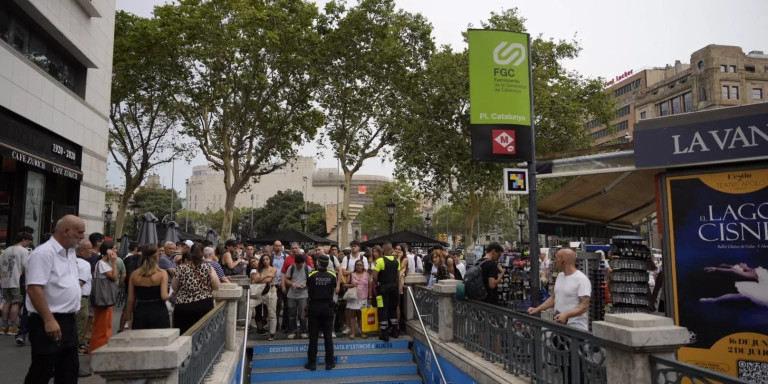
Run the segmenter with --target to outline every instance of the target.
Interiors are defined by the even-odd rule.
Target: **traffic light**
[[[442,233],[439,233],[438,235],[438,239],[443,242],[447,241],[446,240],[446,234]]]
[[[462,236],[460,235],[456,235],[456,243],[459,244],[462,242]]]

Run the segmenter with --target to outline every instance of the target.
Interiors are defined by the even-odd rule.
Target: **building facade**
[[[86,232],[103,231],[104,222],[109,120],[114,27],[115,0],[5,0],[0,3],[0,246],[11,242],[14,234],[26,225],[34,229],[34,243],[38,244],[41,233],[52,232],[56,221],[65,214],[77,214],[86,221]]]

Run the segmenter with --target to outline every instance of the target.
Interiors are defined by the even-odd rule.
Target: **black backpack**
[[[483,279],[482,268],[481,266],[485,261],[490,260],[484,258],[481,262],[466,271],[466,276],[464,276],[465,296],[471,299],[483,300],[487,297],[487,293]]]

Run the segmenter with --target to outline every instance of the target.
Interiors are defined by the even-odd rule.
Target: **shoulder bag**
[[[92,282],[92,289],[90,297],[90,303],[93,308],[105,308],[112,307],[117,303],[118,290],[118,286],[117,282],[111,280],[105,276],[103,272],[98,272],[100,260],[94,270],[94,278]]]

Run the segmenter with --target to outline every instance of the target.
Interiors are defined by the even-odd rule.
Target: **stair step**
[[[376,339],[353,341],[348,339],[334,340],[334,351],[340,351],[388,350],[399,349],[405,349],[409,348],[409,343],[413,340],[409,337],[401,337],[396,339],[392,339],[388,342],[384,342]],[[276,355],[296,353],[306,353],[308,349],[308,340],[279,340],[265,343],[260,343],[247,347],[252,347],[254,355],[262,355],[267,354],[272,355]],[[318,351],[324,351],[324,343],[319,340],[318,347]]]
[[[418,374],[407,375],[393,376],[391,375],[377,376],[339,378],[333,378],[321,379],[317,378],[308,380],[293,380],[289,382],[292,384],[421,384],[424,382]],[[258,384],[285,383],[281,381],[269,382],[259,381]]]
[[[343,378],[354,378],[355,383],[361,382],[367,376],[385,376],[391,379],[398,375],[412,375],[417,374],[417,367],[415,363],[411,362],[384,362],[380,363],[365,363],[337,365],[333,370],[325,370],[322,366],[318,366],[318,371],[310,371],[304,368],[302,363],[300,366],[264,368],[252,369],[251,374],[251,383],[278,382],[289,382],[293,383],[300,380],[332,379]]]
[[[394,349],[385,351],[379,350],[347,351],[333,351],[336,365],[347,364],[386,362],[409,362],[413,361],[413,355],[411,351],[407,349]],[[288,353],[277,356],[273,355],[253,355],[252,364],[252,368],[286,367],[295,366],[303,366],[307,361],[307,352],[302,353]],[[318,365],[325,365],[324,354],[318,354]]]

